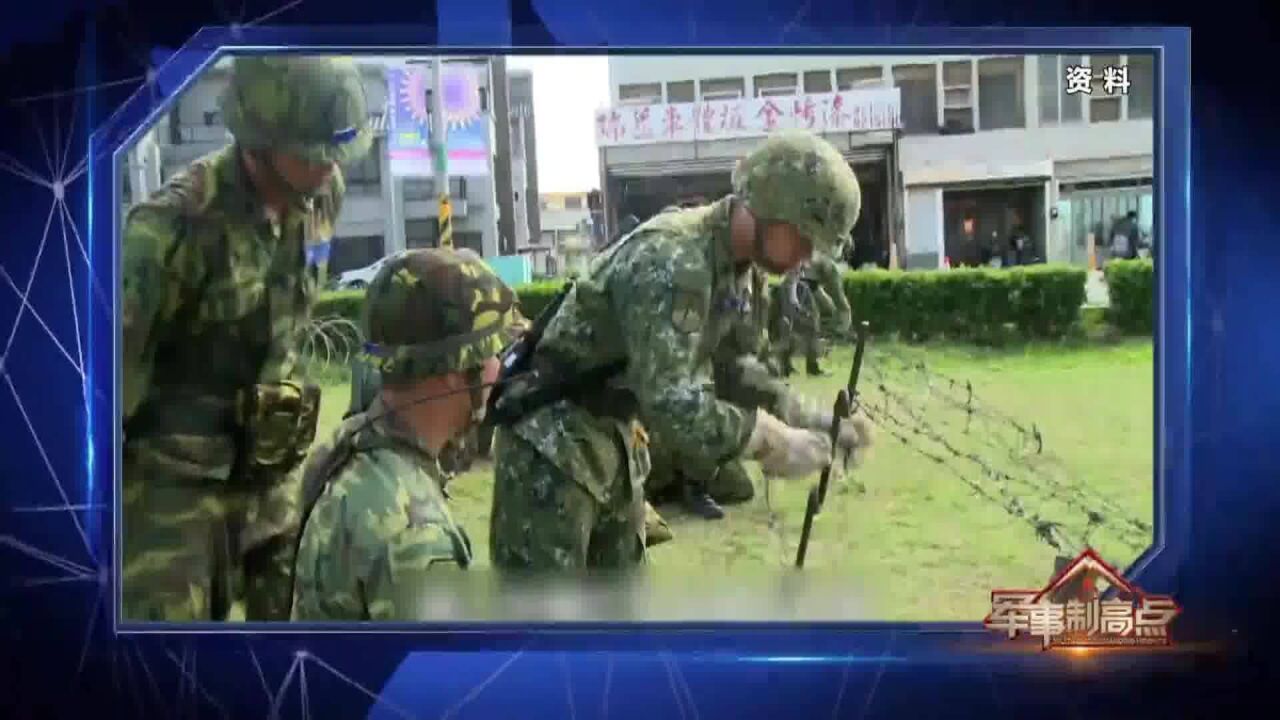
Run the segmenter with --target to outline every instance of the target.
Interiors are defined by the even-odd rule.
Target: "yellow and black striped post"
[[[439,215],[438,219],[439,241],[439,247],[450,249],[454,248],[453,238],[451,201],[448,193],[439,195]]]
[[[430,143],[435,173],[435,180],[439,201],[438,224],[438,248],[454,249],[451,218],[452,214],[449,183],[447,146],[448,124],[443,100],[444,90],[443,57],[436,57],[433,62],[433,69],[431,107],[432,126]]]

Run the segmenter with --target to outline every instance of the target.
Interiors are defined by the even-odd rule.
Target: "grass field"
[[[1004,350],[871,344],[859,389],[869,413],[884,427],[874,453],[847,483],[833,490],[813,532],[804,574],[855,586],[865,601],[862,618],[905,621],[978,619],[988,613],[992,588],[1041,587],[1050,577],[1057,552],[1037,537],[1033,522],[1014,517],[1007,508],[1057,523],[1078,542],[1087,532],[1089,509],[1100,513],[1099,526],[1088,534],[1089,543],[1113,564],[1127,567],[1150,541],[1149,532],[1132,528],[1135,522],[1151,526],[1153,501],[1153,360],[1150,340],[1075,347],[1050,345]],[[768,506],[759,477],[754,501],[729,508],[725,520],[708,522],[685,514],[678,506],[661,506],[676,539],[651,550],[651,574],[678,587],[693,580],[777,577],[794,563],[807,493],[815,479],[770,483]],[[487,522],[491,492],[490,465],[481,462],[450,485],[453,512],[470,533],[479,565],[487,565]],[[826,361],[831,377],[796,379],[796,388],[827,405],[846,378],[852,352],[838,347]],[[323,438],[338,421],[348,402],[348,386],[338,381],[326,386],[320,431]],[[1039,453],[1034,439],[1016,428],[1039,430]]]

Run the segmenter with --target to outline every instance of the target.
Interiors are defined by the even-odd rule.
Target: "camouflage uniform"
[[[122,618],[135,621],[224,620],[233,602],[243,600],[247,620],[287,619],[293,526],[296,467],[314,435],[319,389],[298,383],[295,341],[308,316],[315,287],[304,258],[307,244],[330,237],[345,191],[336,167],[328,185],[311,194],[296,192],[283,217],[276,217],[261,202],[242,163],[242,153],[257,153],[264,173],[278,172],[267,151],[280,151],[315,163],[344,162],[363,154],[369,143],[365,100],[354,65],[329,59],[299,58],[237,59],[222,110],[236,143],[195,162],[127,214],[122,242],[123,381]]]
[[[851,309],[844,291],[841,271],[835,261],[827,256],[815,255],[810,262],[792,272],[773,289],[769,322],[771,342],[780,374],[787,377],[793,372],[791,358],[798,350],[806,357],[806,371],[811,375],[824,375],[819,362],[821,354],[821,339],[823,335],[841,335],[847,332],[852,322]]]
[[[293,616],[301,620],[423,620],[422,594],[443,570],[466,568],[472,559],[469,539],[450,514],[445,487],[448,478],[438,458],[380,393],[365,410],[346,419],[329,442],[311,454],[304,474],[302,507],[305,519],[298,543]],[[479,257],[469,251],[415,250],[387,263],[370,286],[366,307],[370,354],[365,359],[387,386],[410,389],[424,379],[463,372],[472,391],[473,421],[483,408],[480,372],[485,361],[497,355],[506,342],[501,332],[513,322],[514,295]]]
[[[524,414],[495,436],[495,482],[490,542],[493,564],[500,568],[540,569],[632,566],[644,560],[644,482],[651,465],[642,417],[678,457],[705,457],[713,467],[741,456],[756,427],[757,413],[717,399],[699,375],[726,336],[749,319],[750,264],[734,260],[730,236],[731,210],[741,201],[758,218],[757,251],[763,251],[763,226],[769,221],[789,222],[821,249],[847,234],[857,216],[860,197],[851,169],[830,145],[808,133],[776,133],[735,169],[735,195],[697,209],[659,214],[593,260],[588,272],[572,289],[547,326],[533,357],[533,367],[544,377],[566,380],[618,363],[626,367],[599,386],[583,389]],[[510,398],[533,392],[513,383],[506,392]]]
[[[449,473],[464,472],[469,469],[474,458],[488,456],[492,430],[485,425],[473,428],[466,437],[451,441],[448,447],[442,452],[441,465]],[[367,410],[378,395],[381,385],[379,373],[365,356],[356,355],[350,362],[351,392],[349,404],[344,419]],[[526,320],[515,308],[511,328],[507,332],[506,341],[514,340]]]
[[[654,498],[669,490],[673,484],[680,484],[687,509],[710,520],[724,515],[717,504],[734,504],[749,501],[754,495],[754,486],[746,466],[740,459],[734,458],[718,465],[702,456],[678,457],[667,449],[672,444],[664,441],[658,431],[650,428],[651,472],[646,484],[647,496]],[[774,402],[756,402],[752,393],[744,394],[737,367],[740,358],[755,356],[762,352],[766,343],[764,319],[767,305],[765,301],[766,274],[757,268],[752,268],[745,296],[747,315],[715,349],[711,357],[713,391],[718,399],[741,406],[763,406],[773,412],[776,406]]]

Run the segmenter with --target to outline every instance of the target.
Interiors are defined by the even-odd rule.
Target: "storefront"
[[[665,208],[694,198],[717,199],[731,192],[731,173],[738,160],[755,148],[771,130],[794,126],[808,127],[806,108],[827,120],[814,120],[818,131],[842,153],[853,168],[862,186],[863,204],[861,217],[854,230],[855,254],[851,259],[858,264],[873,263],[888,267],[897,229],[895,209],[901,202],[895,195],[895,147],[898,104],[897,89],[890,88],[821,95],[733,100],[647,106],[624,106],[601,111],[597,118],[597,144],[600,154],[606,234],[612,238],[622,218],[631,215],[642,221]],[[768,118],[772,109],[780,112],[771,126]],[[839,118],[829,110],[836,97]],[[665,128],[665,132],[655,133],[650,127]]]
[[[1060,261],[1085,265],[1089,260],[1089,235],[1093,235],[1097,244],[1104,246],[1115,223],[1129,212],[1137,212],[1139,226],[1153,244],[1159,242],[1153,231],[1154,212],[1153,197],[1153,159],[1149,154],[1111,159],[1104,161],[1057,163],[1055,170],[1057,201],[1055,207],[1055,240]]]

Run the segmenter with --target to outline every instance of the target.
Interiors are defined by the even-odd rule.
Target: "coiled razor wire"
[[[312,319],[302,330],[298,349],[301,357],[315,369],[330,370],[338,367],[346,369],[363,343],[362,333],[354,322],[339,316]]]

